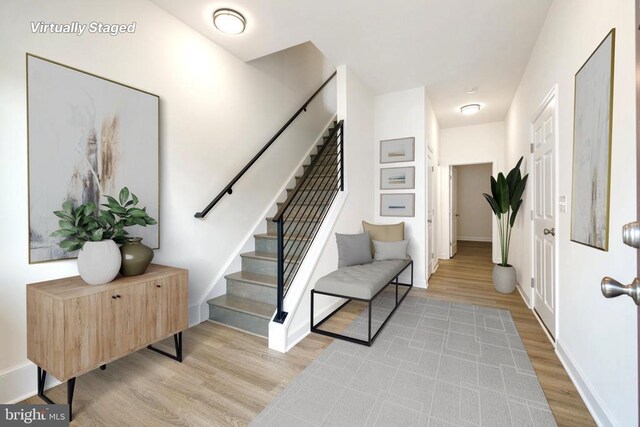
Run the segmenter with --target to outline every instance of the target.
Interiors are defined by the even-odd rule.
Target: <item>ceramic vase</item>
[[[121,265],[120,272],[125,276],[135,276],[144,274],[151,262],[154,256],[154,253],[152,249],[141,243],[143,238],[135,237],[134,238],[130,238],[120,247],[121,259]]]
[[[99,285],[109,283],[117,276],[120,269],[121,263],[120,251],[117,245],[114,241],[109,239],[95,242],[91,241],[85,242],[82,249],[79,251],[77,261],[78,270],[81,277],[85,282],[91,285]]]
[[[496,264],[493,271],[493,280],[494,286],[497,291],[501,293],[507,294],[511,293],[515,290],[517,281],[515,268],[512,265],[504,266]]]

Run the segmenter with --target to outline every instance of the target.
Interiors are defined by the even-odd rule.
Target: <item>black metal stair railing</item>
[[[276,224],[277,234],[277,310],[274,321],[283,323],[287,315],[283,308],[284,298],[296,274],[332,203],[339,191],[344,191],[344,150],[343,121],[339,121],[330,131],[323,144],[304,173],[279,209],[273,220]]]
[[[276,133],[260,150],[224,188],[202,211],[198,212],[194,215],[197,218],[204,218],[211,210],[225,195],[233,193],[233,187],[242,177],[257,161],[273,144],[296,119],[301,114],[306,111],[308,106],[314,99],[331,81],[338,73],[334,72],[313,94],[294,114]]]

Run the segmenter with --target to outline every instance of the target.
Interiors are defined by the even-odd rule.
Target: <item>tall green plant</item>
[[[523,177],[521,176],[520,167],[524,157],[521,157],[514,168],[505,177],[503,173],[499,173],[497,179],[491,176],[491,196],[483,192],[483,195],[491,207],[496,218],[498,226],[501,250],[501,266],[509,266],[508,262],[511,234],[516,218],[518,212],[523,202],[522,198],[526,185],[528,174]]]

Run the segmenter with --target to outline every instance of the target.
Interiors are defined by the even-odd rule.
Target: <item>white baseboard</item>
[[[579,393],[588,409],[598,426],[603,427],[622,425],[617,423],[604,405],[592,386],[581,371],[571,356],[562,346],[560,342],[556,342],[556,353],[558,357]]]
[[[0,373],[0,403],[5,404],[15,404],[33,396],[37,395],[37,366],[33,363],[28,361],[21,365],[4,371]],[[45,387],[47,390],[60,384],[61,382],[48,374]]]
[[[491,237],[484,238],[486,237],[466,237],[458,236],[458,241],[462,241],[481,242],[485,242],[489,243],[493,242]]]

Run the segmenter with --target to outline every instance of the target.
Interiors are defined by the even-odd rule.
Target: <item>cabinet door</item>
[[[146,342],[151,343],[164,338],[170,334],[169,325],[169,300],[171,284],[166,280],[162,279],[156,281],[150,282],[146,284]]]
[[[146,344],[145,329],[145,286],[137,285],[132,285],[116,290],[108,291],[101,294],[103,342],[103,352],[105,360],[122,356]]]
[[[95,294],[64,301],[64,366],[65,378],[73,377],[78,373],[91,369],[100,364],[104,353],[102,342],[103,338],[101,332],[101,294]]]

